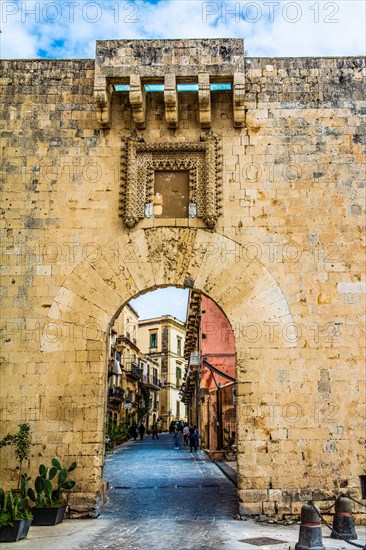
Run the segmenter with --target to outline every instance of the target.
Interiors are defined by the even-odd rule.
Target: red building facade
[[[201,436],[202,446],[212,453],[232,445],[236,430],[235,395],[236,389],[235,374],[236,364],[234,335],[228,320],[216,303],[204,295],[191,291],[188,307],[185,354],[188,364],[183,388],[183,399],[189,407],[189,420],[194,424],[198,425]]]

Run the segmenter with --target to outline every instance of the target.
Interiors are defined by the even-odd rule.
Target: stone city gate
[[[362,82],[365,72],[364,59],[289,60],[245,59],[241,40],[133,41],[97,42],[96,60],[65,60],[2,61],[5,103],[2,110],[8,126],[2,137],[8,150],[3,208],[5,216],[3,278],[2,405],[3,433],[14,431],[20,420],[30,422],[34,436],[30,472],[34,474],[38,461],[57,456],[66,462],[77,459],[77,489],[71,503],[75,515],[97,515],[102,496],[107,365],[106,336],[123,305],[139,294],[166,285],[193,288],[208,295],[223,309],[234,331],[237,351],[238,491],[243,509],[253,513],[296,514],[309,494],[326,499],[339,487],[347,487],[359,498],[362,479],[362,357],[358,316],[362,309],[360,213],[362,168]],[[10,486],[15,475],[12,456],[5,448],[1,464],[3,485]],[[329,197],[339,209],[339,217],[328,212]]]
[[[57,395],[50,394],[51,378],[47,384],[45,375],[42,380],[49,387],[44,398],[48,402],[59,400],[59,417],[55,424],[67,429],[68,422],[73,441],[64,448],[58,447],[58,454],[76,454],[86,477],[81,481],[82,501],[88,496],[92,500],[100,489],[103,460],[107,374],[106,333],[124,304],[138,294],[167,285],[183,286],[192,285],[216,301],[228,315],[236,334],[239,382],[238,399],[246,400],[253,378],[250,365],[252,361],[263,363],[265,348],[270,352],[273,344],[261,334],[261,352],[251,350],[250,338],[258,344],[257,334],[281,318],[284,325],[292,322],[287,303],[277,284],[267,270],[259,263],[248,262],[241,247],[223,236],[195,229],[175,228],[160,228],[148,230],[139,230],[129,237],[117,241],[122,254],[116,262],[115,250],[105,253],[93,263],[81,262],[71,273],[57,294],[49,311],[41,344],[42,354],[56,362],[63,375],[65,384],[57,387]],[[76,362],[66,365],[59,362],[69,351],[75,351]],[[257,465],[250,474],[248,465],[243,463],[247,476],[256,475]],[[49,431],[56,431],[53,423],[49,422]],[[285,340],[280,349],[290,347]],[[247,452],[252,442],[246,443]],[[109,250],[107,242],[103,250]]]

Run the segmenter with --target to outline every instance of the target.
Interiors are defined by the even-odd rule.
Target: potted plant
[[[236,459],[236,454],[235,437],[236,435],[234,431],[230,432],[229,428],[224,428],[225,440],[225,444],[223,448],[225,452],[225,459],[228,461],[235,461]]]
[[[36,479],[34,485],[35,491],[30,487],[27,493],[29,497],[35,504],[31,509],[34,525],[55,525],[63,521],[66,512],[67,502],[62,493],[70,490],[75,486],[75,481],[67,480],[68,474],[76,468],[77,464],[73,462],[68,469],[62,467],[57,458],[52,458],[52,467],[48,468],[42,464],[39,467],[39,475]]]
[[[32,521],[32,516],[29,511],[29,502],[27,497],[20,498],[16,495],[14,495],[10,489],[6,495],[1,487],[0,490],[0,542],[15,542],[22,538],[26,538]]]
[[[22,472],[23,462],[29,458],[29,453],[32,442],[31,441],[30,425],[25,423],[22,424],[19,424],[19,431],[15,434],[7,434],[4,438],[0,440],[0,448],[6,446],[11,445],[15,447],[15,455],[17,459],[19,464],[18,468],[19,468],[18,482],[17,489],[12,492],[19,492],[21,484],[22,476]]]

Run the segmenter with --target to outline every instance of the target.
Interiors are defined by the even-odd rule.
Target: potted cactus
[[[34,525],[54,525],[63,521],[66,512],[67,502],[63,496],[63,492],[71,490],[75,486],[75,481],[67,480],[68,474],[76,468],[77,464],[73,462],[68,469],[62,467],[57,458],[52,458],[52,467],[48,468],[42,464],[39,467],[39,475],[36,479],[34,485],[34,490],[30,487],[26,493],[35,504],[31,509]]]
[[[0,542],[15,542],[22,538],[26,538],[32,521],[32,516],[29,511],[29,502],[28,497],[20,498],[16,495],[14,495],[10,489],[6,495],[0,487]]]

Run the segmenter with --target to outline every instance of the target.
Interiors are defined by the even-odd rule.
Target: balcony
[[[121,335],[117,337],[116,344],[117,346],[126,345],[131,345],[136,351],[140,351],[139,350],[137,346],[137,339],[132,335],[128,332],[126,332],[126,335]]]
[[[131,363],[127,365],[126,366],[125,371],[126,369],[126,375],[136,380],[141,380],[142,378],[142,369],[138,367],[135,363]]]
[[[155,376],[144,374],[143,373],[142,380],[142,381],[146,384],[154,386],[157,388],[161,387],[160,386],[160,380]]]
[[[114,387],[116,388],[109,388],[108,391],[108,398],[111,402],[120,403],[125,400],[124,399],[124,390],[118,387]]]
[[[137,345],[137,341],[136,337],[135,337],[128,331],[126,331],[126,335],[125,338],[127,339],[135,345]]]

